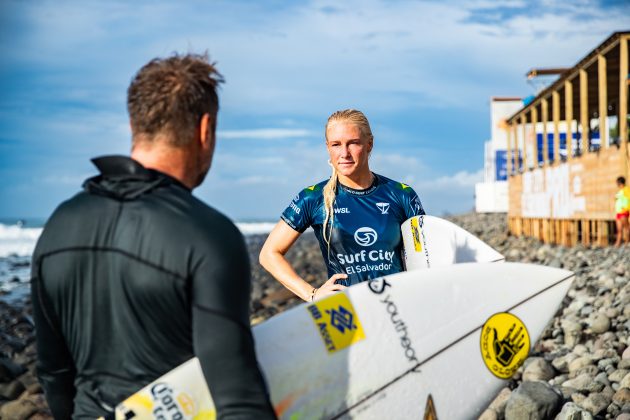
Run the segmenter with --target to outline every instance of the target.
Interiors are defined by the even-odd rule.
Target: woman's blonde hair
[[[328,142],[328,130],[331,125],[339,123],[346,123],[358,125],[362,138],[372,141],[373,137],[369,123],[365,115],[360,111],[353,109],[346,109],[335,112],[329,117],[325,127],[325,132],[326,142]],[[337,190],[338,175],[335,168],[332,164],[332,174],[329,180],[323,189],[324,205],[326,215],[323,226],[323,237],[328,246],[328,253],[330,253],[330,244],[334,222],[334,213],[333,208]]]

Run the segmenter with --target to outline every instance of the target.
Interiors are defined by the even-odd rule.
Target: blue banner
[[[495,157],[495,171],[496,169],[495,179],[498,181],[503,181],[507,180],[507,152],[504,150],[497,150]]]

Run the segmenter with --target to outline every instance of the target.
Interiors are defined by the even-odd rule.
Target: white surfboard
[[[435,216],[424,215],[410,218],[401,225],[401,229],[405,254],[405,264],[408,271],[419,269],[438,267],[460,263],[475,262],[495,262],[504,261],[504,256],[475,236],[453,223]]]
[[[422,418],[426,414],[442,419],[463,419],[479,415],[504,384],[502,378],[509,378],[522,363],[566,293],[573,276],[570,271],[529,264],[466,263],[420,271],[405,272],[352,286],[341,293],[297,306],[254,327],[253,331],[259,363],[268,383],[273,405],[279,417],[285,419],[355,418]],[[167,413],[173,418],[215,418],[215,412],[197,360],[193,359],[149,385],[117,407],[117,418],[148,418]]]

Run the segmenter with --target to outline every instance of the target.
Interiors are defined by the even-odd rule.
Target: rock
[[[622,359],[618,364],[618,369],[630,369],[630,359]]]
[[[20,381],[15,380],[15,381],[0,384],[0,397],[1,397],[7,400],[13,400],[18,398],[25,389],[24,385]]]
[[[608,376],[609,381],[614,382],[621,382],[623,379],[629,372],[627,369],[618,369]]]
[[[568,353],[567,355],[560,357],[554,359],[551,363],[554,368],[559,371],[564,373],[568,373],[568,367],[569,363],[577,358],[577,356],[573,353]]]
[[[41,394],[44,392],[42,387],[40,383],[37,382],[30,385],[26,387],[26,392],[28,395],[32,395]]]
[[[511,249],[507,254],[506,256],[509,260],[516,261],[520,260],[521,256],[521,252],[517,249]]]
[[[562,328],[564,333],[565,345],[570,348],[574,347],[575,345],[579,343],[581,336],[582,328],[580,323],[570,320],[566,319],[562,321]]]
[[[616,308],[608,308],[607,310],[606,308],[605,315],[609,318],[615,318],[619,315],[620,311]]]
[[[596,366],[592,365],[588,365],[584,367],[569,375],[570,377],[574,378],[583,374],[586,374],[591,377],[595,377],[599,372],[598,368]]]
[[[615,419],[616,420],[630,420],[630,409],[628,412],[622,413],[618,415]]]
[[[498,414],[493,410],[489,408],[488,408],[479,416],[478,420],[499,420]]]
[[[489,409],[496,413],[498,419],[504,419],[505,407],[510,396],[512,392],[509,388],[503,388],[495,398],[490,405]]]
[[[26,371],[24,367],[14,362],[10,359],[5,357],[0,357],[0,382],[7,382],[18,377],[20,375]]]
[[[601,393],[592,393],[579,405],[590,412],[594,415],[597,415],[605,411],[611,401],[609,397]]]
[[[36,412],[38,408],[34,402],[28,399],[21,399],[15,401],[4,404],[0,409],[0,417],[4,420],[21,420],[26,419]]]
[[[624,378],[620,381],[619,386],[621,388],[630,388],[630,373],[629,373],[624,376]]]
[[[568,369],[569,373],[572,373],[577,371],[587,366],[592,364],[592,359],[588,356],[581,356],[571,361],[568,365]]]
[[[630,389],[628,388],[620,388],[612,397],[613,402],[620,406],[623,406],[627,404],[630,404]]]
[[[576,404],[572,402],[567,402],[562,408],[561,412],[555,417],[555,420],[592,420],[593,418],[589,412],[584,410]]]
[[[574,347],[573,352],[574,353],[579,356],[583,356],[588,354],[588,348],[583,344],[578,344]]]
[[[579,405],[586,399],[586,396],[583,394],[576,392],[574,393],[572,393],[570,397],[572,401]]]
[[[597,364],[597,368],[600,370],[607,370],[609,366],[614,368],[614,367],[617,363],[618,359],[618,357],[613,357],[615,358],[609,358],[601,359]]]
[[[592,319],[590,323],[590,327],[592,332],[596,334],[601,334],[609,330],[610,326],[610,319],[605,315],[601,313],[597,313]]]
[[[623,352],[621,357],[622,357],[623,360],[627,360],[630,359],[630,346],[628,346]]]
[[[622,276],[624,275],[626,271],[628,266],[626,264],[620,263],[614,268],[614,273],[620,276]]]
[[[596,383],[593,379],[593,377],[587,374],[582,374],[577,377],[569,380],[561,384],[563,387],[570,388],[574,389],[578,391],[587,391]],[[604,384],[598,384],[601,386],[600,390],[603,389]]]
[[[555,377],[555,371],[551,365],[545,359],[538,357],[528,359],[528,362],[526,366],[522,377],[523,381],[535,381],[539,380],[544,381],[548,381]]]
[[[544,382],[523,381],[513,392],[507,402],[505,410],[505,420],[530,419],[541,419],[552,418],[559,410],[562,402],[561,397],[550,385]]]
[[[594,379],[595,381],[601,383],[606,386],[610,386],[610,382],[608,378],[608,376],[605,372],[601,372],[597,374]]]
[[[594,361],[598,361],[605,358],[613,358],[618,357],[617,353],[614,349],[610,348],[598,348],[592,355],[592,360]],[[594,345],[594,347],[598,344],[598,340]],[[607,345],[611,345],[613,344],[609,344]]]

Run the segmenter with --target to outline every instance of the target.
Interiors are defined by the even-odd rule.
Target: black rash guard
[[[243,237],[231,221],[193,196],[190,190],[176,180],[158,171],[147,169],[128,157],[114,156],[93,159],[101,174],[84,182],[84,191],[59,206],[47,223],[33,255],[32,294],[38,352],[38,375],[55,418],[95,418],[108,415],[114,406],[150,382],[194,356],[199,358],[220,419],[275,418],[264,381],[256,360],[248,315],[250,291],[250,266]]]

